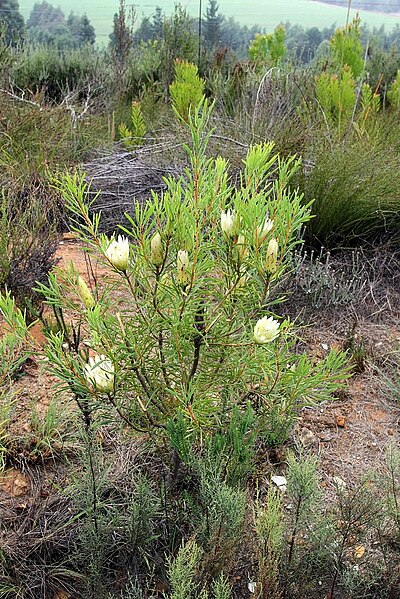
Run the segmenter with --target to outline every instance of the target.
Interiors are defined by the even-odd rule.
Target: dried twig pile
[[[166,155],[170,157],[174,149],[180,148],[180,144],[160,143],[133,151],[119,151],[103,155],[84,165],[84,169],[91,184],[91,193],[95,194],[101,192],[92,206],[92,210],[97,212],[101,210],[102,214],[101,225],[101,231],[109,235],[118,229],[118,225],[125,222],[125,212],[133,216],[135,203],[146,201],[151,195],[151,190],[159,194],[166,188],[164,178],[170,175],[177,176],[182,170],[182,163],[169,166],[164,165]]]

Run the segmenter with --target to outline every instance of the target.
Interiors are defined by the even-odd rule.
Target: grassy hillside
[[[290,21],[308,27],[315,26],[321,28],[335,23],[339,26],[346,22],[347,9],[310,0],[282,0],[278,3],[274,0],[265,0],[261,3],[257,0],[253,0],[243,3],[238,0],[220,0],[219,4],[221,13],[227,16],[232,16],[240,22],[251,26],[255,24],[271,30],[280,22]],[[79,14],[86,12],[96,30],[99,43],[106,43],[111,30],[113,14],[118,10],[119,0],[53,0],[67,15],[71,10]],[[171,13],[176,0],[139,0],[135,5],[139,21],[144,16],[152,14],[156,6],[160,5],[167,15]],[[360,12],[363,21],[371,26],[379,26],[383,24],[389,29],[400,22],[400,18],[391,15],[361,11]],[[198,0],[188,0],[182,3],[192,15],[198,15],[199,5]],[[20,5],[21,11],[26,18],[37,0],[21,0]],[[207,4],[207,0],[203,0],[203,15]],[[355,15],[357,11],[352,9],[351,16]]]

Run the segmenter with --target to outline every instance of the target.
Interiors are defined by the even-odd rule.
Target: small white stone
[[[254,594],[257,586],[256,582],[252,581],[251,580],[248,584],[248,590],[252,593]]]
[[[346,487],[347,486],[345,481],[339,477],[338,476],[334,476],[333,478],[333,482],[339,491],[344,491],[344,490]]]
[[[271,479],[278,487],[281,491],[285,492],[287,487],[287,479],[283,476],[282,476],[275,475],[271,477]]]

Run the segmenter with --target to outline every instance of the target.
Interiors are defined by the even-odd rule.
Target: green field
[[[219,0],[220,13],[228,16],[232,16],[239,22],[250,26],[255,25],[271,30],[279,23],[288,21],[308,27],[315,26],[321,28],[333,24],[342,25],[346,22],[347,9],[309,0],[249,0],[244,4],[238,0]],[[71,10],[78,14],[86,12],[96,29],[98,42],[102,43],[106,42],[112,27],[113,14],[118,10],[119,0],[50,0],[54,4],[60,6],[67,15]],[[175,0],[140,0],[134,4],[139,22],[143,16],[151,15],[157,5],[161,6],[167,15],[173,11]],[[391,15],[364,11],[359,11],[363,21],[371,26],[380,26],[384,24],[387,30],[400,23],[400,15],[395,16]],[[199,0],[188,0],[181,3],[194,17],[199,11]],[[31,9],[36,0],[20,0],[20,9],[24,17],[28,17]],[[203,15],[207,4],[207,0],[203,0]],[[354,15],[358,12],[353,8],[350,15]]]

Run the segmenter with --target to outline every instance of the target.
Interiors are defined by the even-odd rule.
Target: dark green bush
[[[93,88],[102,86],[106,82],[110,83],[111,77],[107,59],[105,54],[98,51],[89,46],[84,48],[61,51],[52,46],[41,46],[27,45],[15,54],[15,62],[12,69],[11,80],[16,87],[23,90],[29,90],[35,94],[42,94],[47,101],[61,102],[69,92],[77,90],[82,94],[89,84]]]
[[[395,138],[398,133],[398,125],[385,113],[381,113],[371,125],[370,131],[362,135],[352,132],[346,137],[340,140],[317,138],[315,144],[306,150],[307,165],[303,170],[298,181],[305,197],[314,199],[313,210],[315,218],[311,220],[307,227],[306,233],[308,240],[315,238],[324,243],[330,239],[341,239],[390,230],[398,230],[400,219],[400,159],[398,151],[398,142]]]

